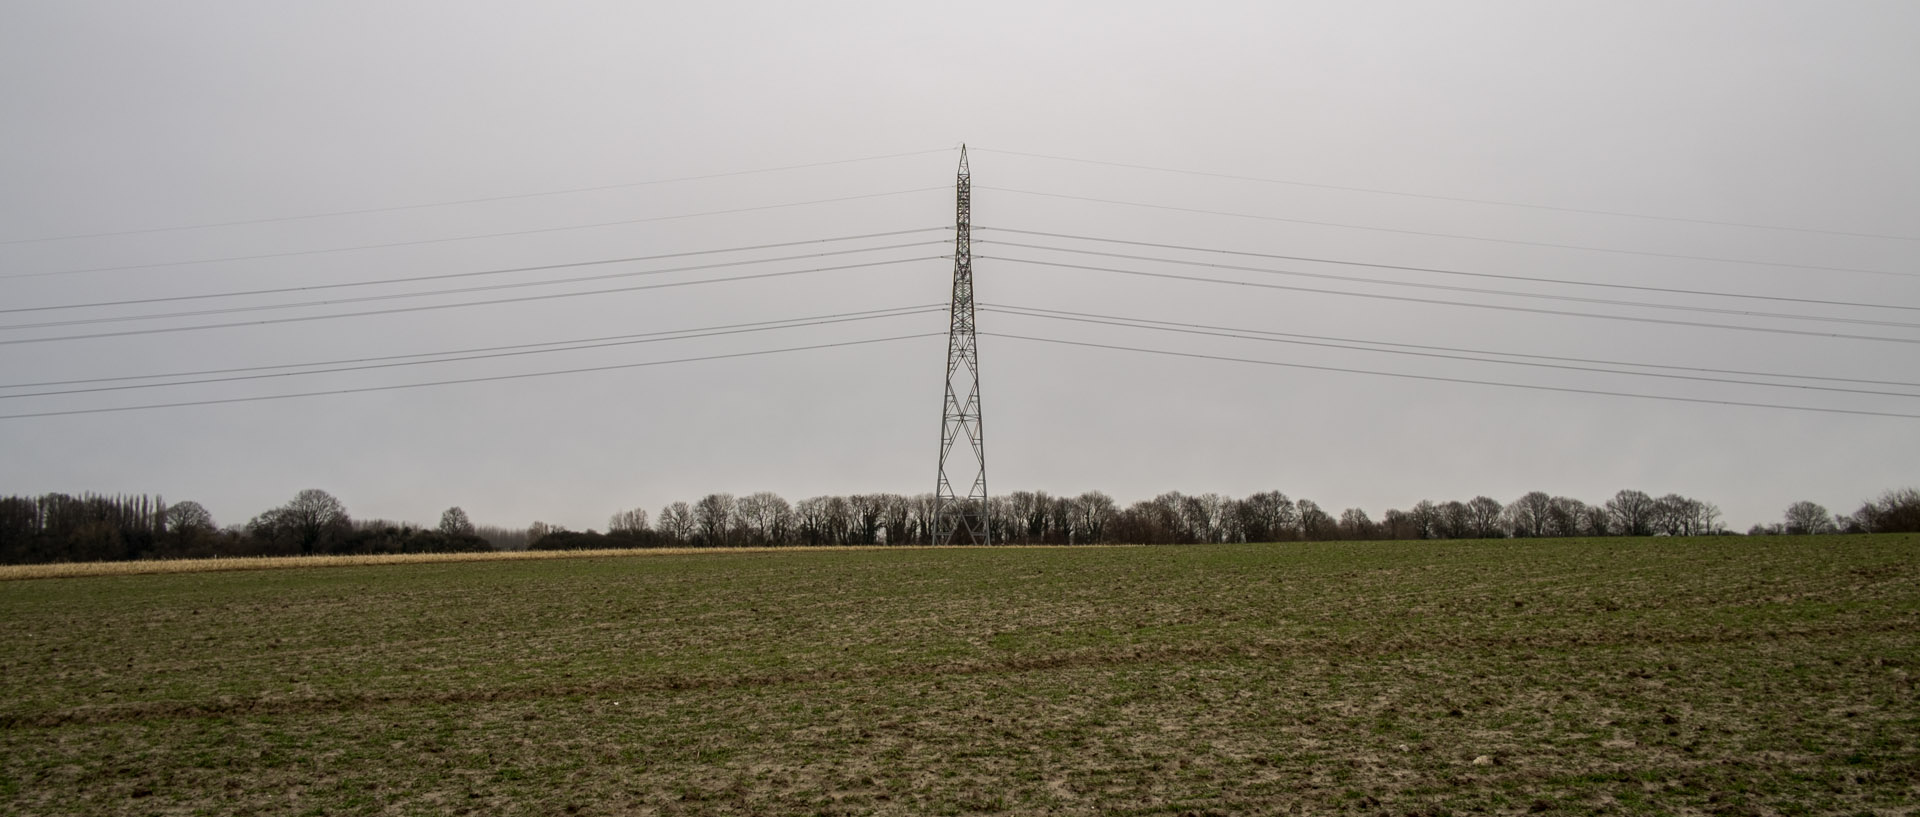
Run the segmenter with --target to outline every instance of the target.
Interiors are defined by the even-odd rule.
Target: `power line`
[[[676,330],[532,343],[353,358],[297,363],[196,370],[192,371],[20,383],[0,385],[0,389],[31,388],[181,377],[194,377],[235,373],[363,363],[535,348],[540,347],[595,343],[689,332],[739,328],[743,327],[850,316],[865,316],[888,317],[944,308],[944,304],[935,303],[875,310],[858,311],[775,321],[752,322],[686,330]]]
[[[1645,317],[1591,313],[1380,294],[1320,289],[1285,285],[1180,275],[997,256],[975,256],[978,258],[1044,266],[1184,281],[1335,295],[1384,300],[1528,313],[1627,321],[1658,324],[1815,337],[1900,343],[1920,343],[1920,339],[1912,339],[1797,330],[1774,327],[1743,326]]]
[[[426,245],[591,229],[606,227],[762,211],[912,194],[947,189],[943,187],[925,187],[905,190],[702,212],[619,220],[587,224],[406,241],[309,250],[155,263],[99,267],[0,275],[0,278],[20,278],[186,266],[202,264],[308,256],[352,251]]]
[[[982,303],[980,308],[995,311],[1017,310],[1023,312],[1123,321],[1139,324],[1152,324],[1250,333],[1280,337],[1436,351],[1579,363],[1661,369],[1675,371],[1848,383],[1915,388],[1920,388],[1920,382],[1894,381],[1688,366],[1536,354],[1360,339],[1226,327],[1138,318],[1119,317],[1080,312]],[[1506,362],[1491,359],[1486,362]]]
[[[1850,237],[1911,241],[1920,241],[1920,237],[1901,235],[1760,224],[1599,209],[1579,208],[1532,203],[1419,193],[1381,189],[1306,182],[1133,164],[1012,151],[975,148],[976,152],[985,152],[1103,166],[1271,184],[1432,200],[1649,220]]]
[[[1918,273],[1760,261],[1544,242],[1350,224],[1135,202],[1006,188],[983,186],[979,189],[1058,199],[1199,214],[1409,235],[1561,249],[1566,249],[1664,258],[1819,271],[1847,272],[1902,277],[1920,277]]]
[[[432,353],[439,359],[372,363],[295,371],[227,376],[169,382],[104,386],[2,395],[0,400],[156,388],[279,378],[468,361],[605,348],[655,342],[691,339],[863,321],[923,314],[940,311],[945,305],[936,304],[907,308],[850,313],[816,317],[638,334],[584,341],[552,342],[475,350],[473,354],[458,352]],[[248,367],[254,370],[270,368],[294,368],[290,366]],[[387,356],[387,358],[424,357],[429,355]],[[323,364],[298,364],[304,367]]]
[[[464,272],[390,278],[349,282],[135,299],[28,307],[0,308],[0,314],[133,305],[219,298],[275,294],[485,276],[524,272],[530,272],[739,252],[914,234],[950,229],[945,227],[933,227],[844,236],[649,255]]]
[[[1875,308],[1920,311],[1920,306],[1841,301],[1648,286],[1477,272],[1428,267],[1375,263],[1317,257],[1243,251],[1216,248],[996,227],[977,227],[976,229],[1017,234],[1166,249],[1213,253],[1246,257],[1308,262],[1472,277],[1675,294],[1749,299],[1848,307]],[[988,241],[980,243],[1001,243]]]
[[[144,329],[39,338],[0,340],[0,346],[60,341],[117,337],[315,321],[339,318],[406,313],[575,297],[773,278],[822,272],[875,267],[939,259],[946,256],[926,256],[913,258],[716,278],[575,292],[525,296],[450,304],[436,304],[311,316],[302,316],[212,324]]]
[[[674,359],[559,370],[402,384],[284,394],[100,408],[23,413],[0,416],[0,420],[121,412],[155,409],[266,401],[321,396],[399,390],[471,383],[502,381],[718,360],[883,343],[905,340],[945,336],[945,331],[871,339]]]
[[[1031,244],[994,241],[997,245],[1122,259],[1348,282],[1468,293],[1509,297],[1667,310],[1734,315],[1740,316],[1908,328],[1920,328],[1920,324],[1857,318],[1831,317],[1621,300],[1492,289],[1358,277],[1254,267]]]
[[[944,243],[937,241],[925,241],[769,258],[740,260],[653,270],[644,270],[560,279],[495,284],[413,292],[338,298],[327,300],[244,306],[139,315],[86,318],[0,326],[0,331],[191,317],[371,302],[577,283],[789,261],[917,247]]]
[[[1920,414],[1910,414],[1711,399],[1505,382],[1379,371],[1263,360],[1037,337],[995,332],[980,332],[987,336],[1046,343],[1168,356],[1289,368],[1440,382],[1593,395],[1660,400],[1691,403],[1909,419],[1920,419]]]
[[[0,245],[33,243],[207,229],[235,226],[245,226],[344,216],[435,208],[450,206],[554,196],[767,173],[849,164],[946,152],[951,149],[937,149],[777,167],[535,192],[401,205],[353,209],[255,219],[29,238],[0,240]]]
[[[1496,359],[1438,352],[1372,348],[1341,343],[1294,339],[1301,336],[1284,333],[1272,333],[1261,330],[1144,320],[1046,310],[1027,311],[1018,307],[1000,307],[987,310],[1007,315],[1207,336],[1280,343],[1326,348],[1474,362],[1701,382],[1911,398],[1920,398],[1919,394],[1839,387],[1775,383],[1735,379],[1632,371],[1585,366]]]

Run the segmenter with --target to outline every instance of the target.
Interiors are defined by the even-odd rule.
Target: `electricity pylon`
[[[956,213],[954,259],[942,437],[934,512],[935,517],[934,540],[935,544],[989,544],[988,508],[982,428],[975,311],[970,249],[970,175],[965,148],[962,144],[956,183]],[[974,477],[964,499],[956,495],[949,469],[959,477]],[[954,454],[956,440],[963,434],[967,439],[971,453]]]

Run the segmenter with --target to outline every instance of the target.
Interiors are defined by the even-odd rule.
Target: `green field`
[[[1920,799],[1920,536],[1876,536],[732,553],[0,581],[0,814],[1026,814],[1477,813],[1914,814]]]

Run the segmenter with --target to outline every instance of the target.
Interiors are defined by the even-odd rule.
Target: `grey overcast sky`
[[[946,299],[958,145],[970,145],[990,487],[1108,493],[1125,503],[1162,493],[1286,491],[1337,512],[1541,490],[1599,503],[1625,487],[1715,501],[1741,531],[1806,498],[1845,512],[1885,489],[1920,484],[1920,3],[1890,2],[821,3],[117,2],[8,2],[0,21],[0,494],[143,492],[199,501],[229,525],[319,486],[357,515],[430,523],[455,504],[484,524],[604,527],[612,512],[724,492],[786,495],[932,490],[945,315],[850,316]],[[415,356],[828,316],[868,319],[697,338],[309,374]],[[1282,333],[1291,343],[1068,321],[1010,307]],[[346,390],[350,393],[99,413],[68,412]],[[639,364],[919,335],[903,340],[662,365]],[[375,391],[349,390],[601,367],[599,371]],[[1010,335],[1285,364],[1267,365],[1023,340]],[[470,273],[681,253],[673,258],[476,275]]]

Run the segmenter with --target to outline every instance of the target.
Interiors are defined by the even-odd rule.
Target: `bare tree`
[[[527,533],[529,547],[542,538],[551,534],[562,533],[569,533],[568,529],[563,525],[557,525],[546,523],[542,521],[535,521],[528,526]]]
[[[1722,513],[1718,506],[1711,502],[1695,500],[1695,516],[1693,526],[1696,535],[1716,535],[1723,532],[1719,521]]]
[[[1548,535],[1553,502],[1551,497],[1544,492],[1534,491],[1526,494],[1509,505],[1507,511],[1514,536],[1538,538]]]
[[[882,504],[882,523],[885,533],[885,542],[889,545],[905,545],[914,543],[915,535],[912,519],[913,509],[911,500],[901,494],[877,494]]]
[[[1847,520],[1847,529],[1867,533],[1920,532],[1920,490],[1907,488],[1887,491],[1877,498],[1866,502]]]
[[[1180,512],[1183,526],[1193,541],[1206,543],[1221,542],[1223,517],[1228,508],[1228,500],[1218,493],[1206,493],[1198,495],[1185,496],[1180,503]]]
[[[1013,531],[1009,541],[1021,544],[1030,544],[1044,532],[1047,501],[1045,492],[1014,491],[1007,495],[1013,520]]]
[[[1380,525],[1380,533],[1384,538],[1396,540],[1412,539],[1419,538],[1419,527],[1409,512],[1397,509],[1388,509],[1383,515]]]
[[[733,495],[726,493],[712,493],[695,502],[693,510],[699,537],[703,545],[710,547],[726,546],[731,543],[734,528],[737,503]]]
[[[1230,542],[1240,543],[1252,541],[1247,535],[1246,524],[1249,515],[1243,510],[1244,500],[1223,497],[1223,506],[1220,514],[1219,529],[1219,541]]]
[[[1583,515],[1586,507],[1584,503],[1577,499],[1557,495],[1550,500],[1547,513],[1546,535],[1557,537],[1572,537],[1580,535]]]
[[[1171,543],[1188,544],[1197,541],[1196,534],[1192,529],[1185,511],[1185,496],[1176,490],[1160,494],[1151,500],[1158,525],[1164,529]]]
[[[1048,544],[1074,544],[1074,525],[1076,518],[1075,502],[1071,497],[1053,497],[1049,504],[1048,518],[1049,524],[1045,540]]]
[[[1074,531],[1077,543],[1099,543],[1107,541],[1108,527],[1117,511],[1113,498],[1099,491],[1091,491],[1078,496],[1075,501],[1075,514]]]
[[[167,507],[164,513],[164,522],[166,530],[173,532],[183,532],[193,530],[204,530],[209,531],[217,529],[211,514],[200,503],[188,500],[180,502]]]
[[[757,545],[786,545],[793,518],[793,507],[783,498],[771,492],[758,492],[740,498],[737,503],[737,527],[746,543]]]
[[[342,503],[326,491],[318,489],[301,490],[287,505],[264,512],[249,523],[248,530],[257,538],[297,547],[302,554],[325,553],[352,533],[351,519]]]
[[[1143,500],[1135,503],[1115,516],[1115,536],[1120,541],[1139,544],[1170,544],[1183,542],[1178,506],[1179,493],[1161,494],[1153,500]]]
[[[1444,535],[1444,523],[1443,514],[1439,506],[1429,500],[1422,500],[1415,505],[1408,514],[1414,526],[1417,539],[1435,539]]]
[[[933,493],[923,493],[914,496],[908,501],[909,509],[909,523],[911,525],[910,542],[920,544],[931,544],[935,522],[935,498]]]
[[[1612,532],[1611,515],[1605,507],[1600,505],[1586,505],[1582,513],[1582,520],[1580,528],[1581,535],[1590,536],[1609,536]]]
[[[1649,495],[1640,491],[1628,489],[1619,492],[1605,504],[1611,516],[1615,530],[1621,535],[1630,536],[1644,536],[1651,535],[1655,502]]]
[[[475,534],[475,527],[465,511],[458,506],[453,506],[444,511],[440,519],[438,529],[440,533],[450,536],[470,536]]]
[[[879,540],[880,531],[884,524],[885,506],[885,495],[877,494],[862,494],[849,497],[848,502],[852,515],[854,543],[866,545],[876,544]]]
[[[1676,494],[1669,494],[1656,500],[1652,513],[1652,525],[1656,531],[1672,536],[1694,535],[1700,509],[1698,501]]]
[[[771,544],[782,545],[791,545],[794,539],[795,517],[792,505],[785,499],[773,494],[769,502],[771,524],[765,528],[765,534]]]
[[[1008,495],[991,496],[986,503],[987,520],[989,529],[989,541],[1005,544],[1016,540],[1018,531],[1022,528],[1022,519],[1014,500]]]
[[[767,498],[774,495],[765,492],[745,495],[737,498],[732,527],[733,531],[733,541],[738,544],[760,547],[768,543],[763,530],[771,525],[770,515],[772,510],[767,506]]]
[[[221,538],[216,535],[217,527],[210,513],[198,502],[184,501],[165,507],[161,514],[161,530],[157,532],[169,550],[169,555],[198,556],[203,555],[208,556],[217,555]]]
[[[797,537],[800,543],[809,546],[818,546],[832,543],[829,536],[827,512],[828,498],[823,495],[804,499],[795,504],[794,513]]]
[[[823,508],[824,530],[827,544],[846,544],[852,541],[854,518],[854,510],[851,502],[845,497],[831,496],[826,498]]]
[[[1447,502],[1440,506],[1443,533],[1448,538],[1467,538],[1473,534],[1473,529],[1470,511],[1465,503],[1456,500]]]
[[[675,542],[684,543],[689,542],[697,532],[698,527],[695,515],[690,505],[683,501],[671,503],[663,507],[658,520],[658,532],[663,536]]]
[[[1363,509],[1355,507],[1344,510],[1341,515],[1338,526],[1341,538],[1351,540],[1364,540],[1376,538],[1378,534],[1375,525]]]
[[[1784,529],[1787,534],[1824,534],[1836,532],[1836,527],[1832,517],[1824,507],[1811,501],[1801,501],[1793,504],[1785,512]]]
[[[1338,532],[1335,520],[1315,503],[1306,499],[1300,499],[1295,502],[1302,537],[1309,541],[1322,541],[1333,538]]]
[[[647,531],[649,527],[648,513],[643,509],[634,508],[616,513],[609,519],[608,526],[609,533],[635,534]]]
[[[1251,494],[1240,502],[1237,509],[1241,517],[1240,527],[1245,540],[1253,542],[1269,542],[1295,538],[1298,513],[1292,501],[1283,493],[1276,491]]]
[[[1477,496],[1466,504],[1471,535],[1478,538],[1501,538],[1506,535],[1501,526],[1503,507],[1498,501],[1486,496]]]

